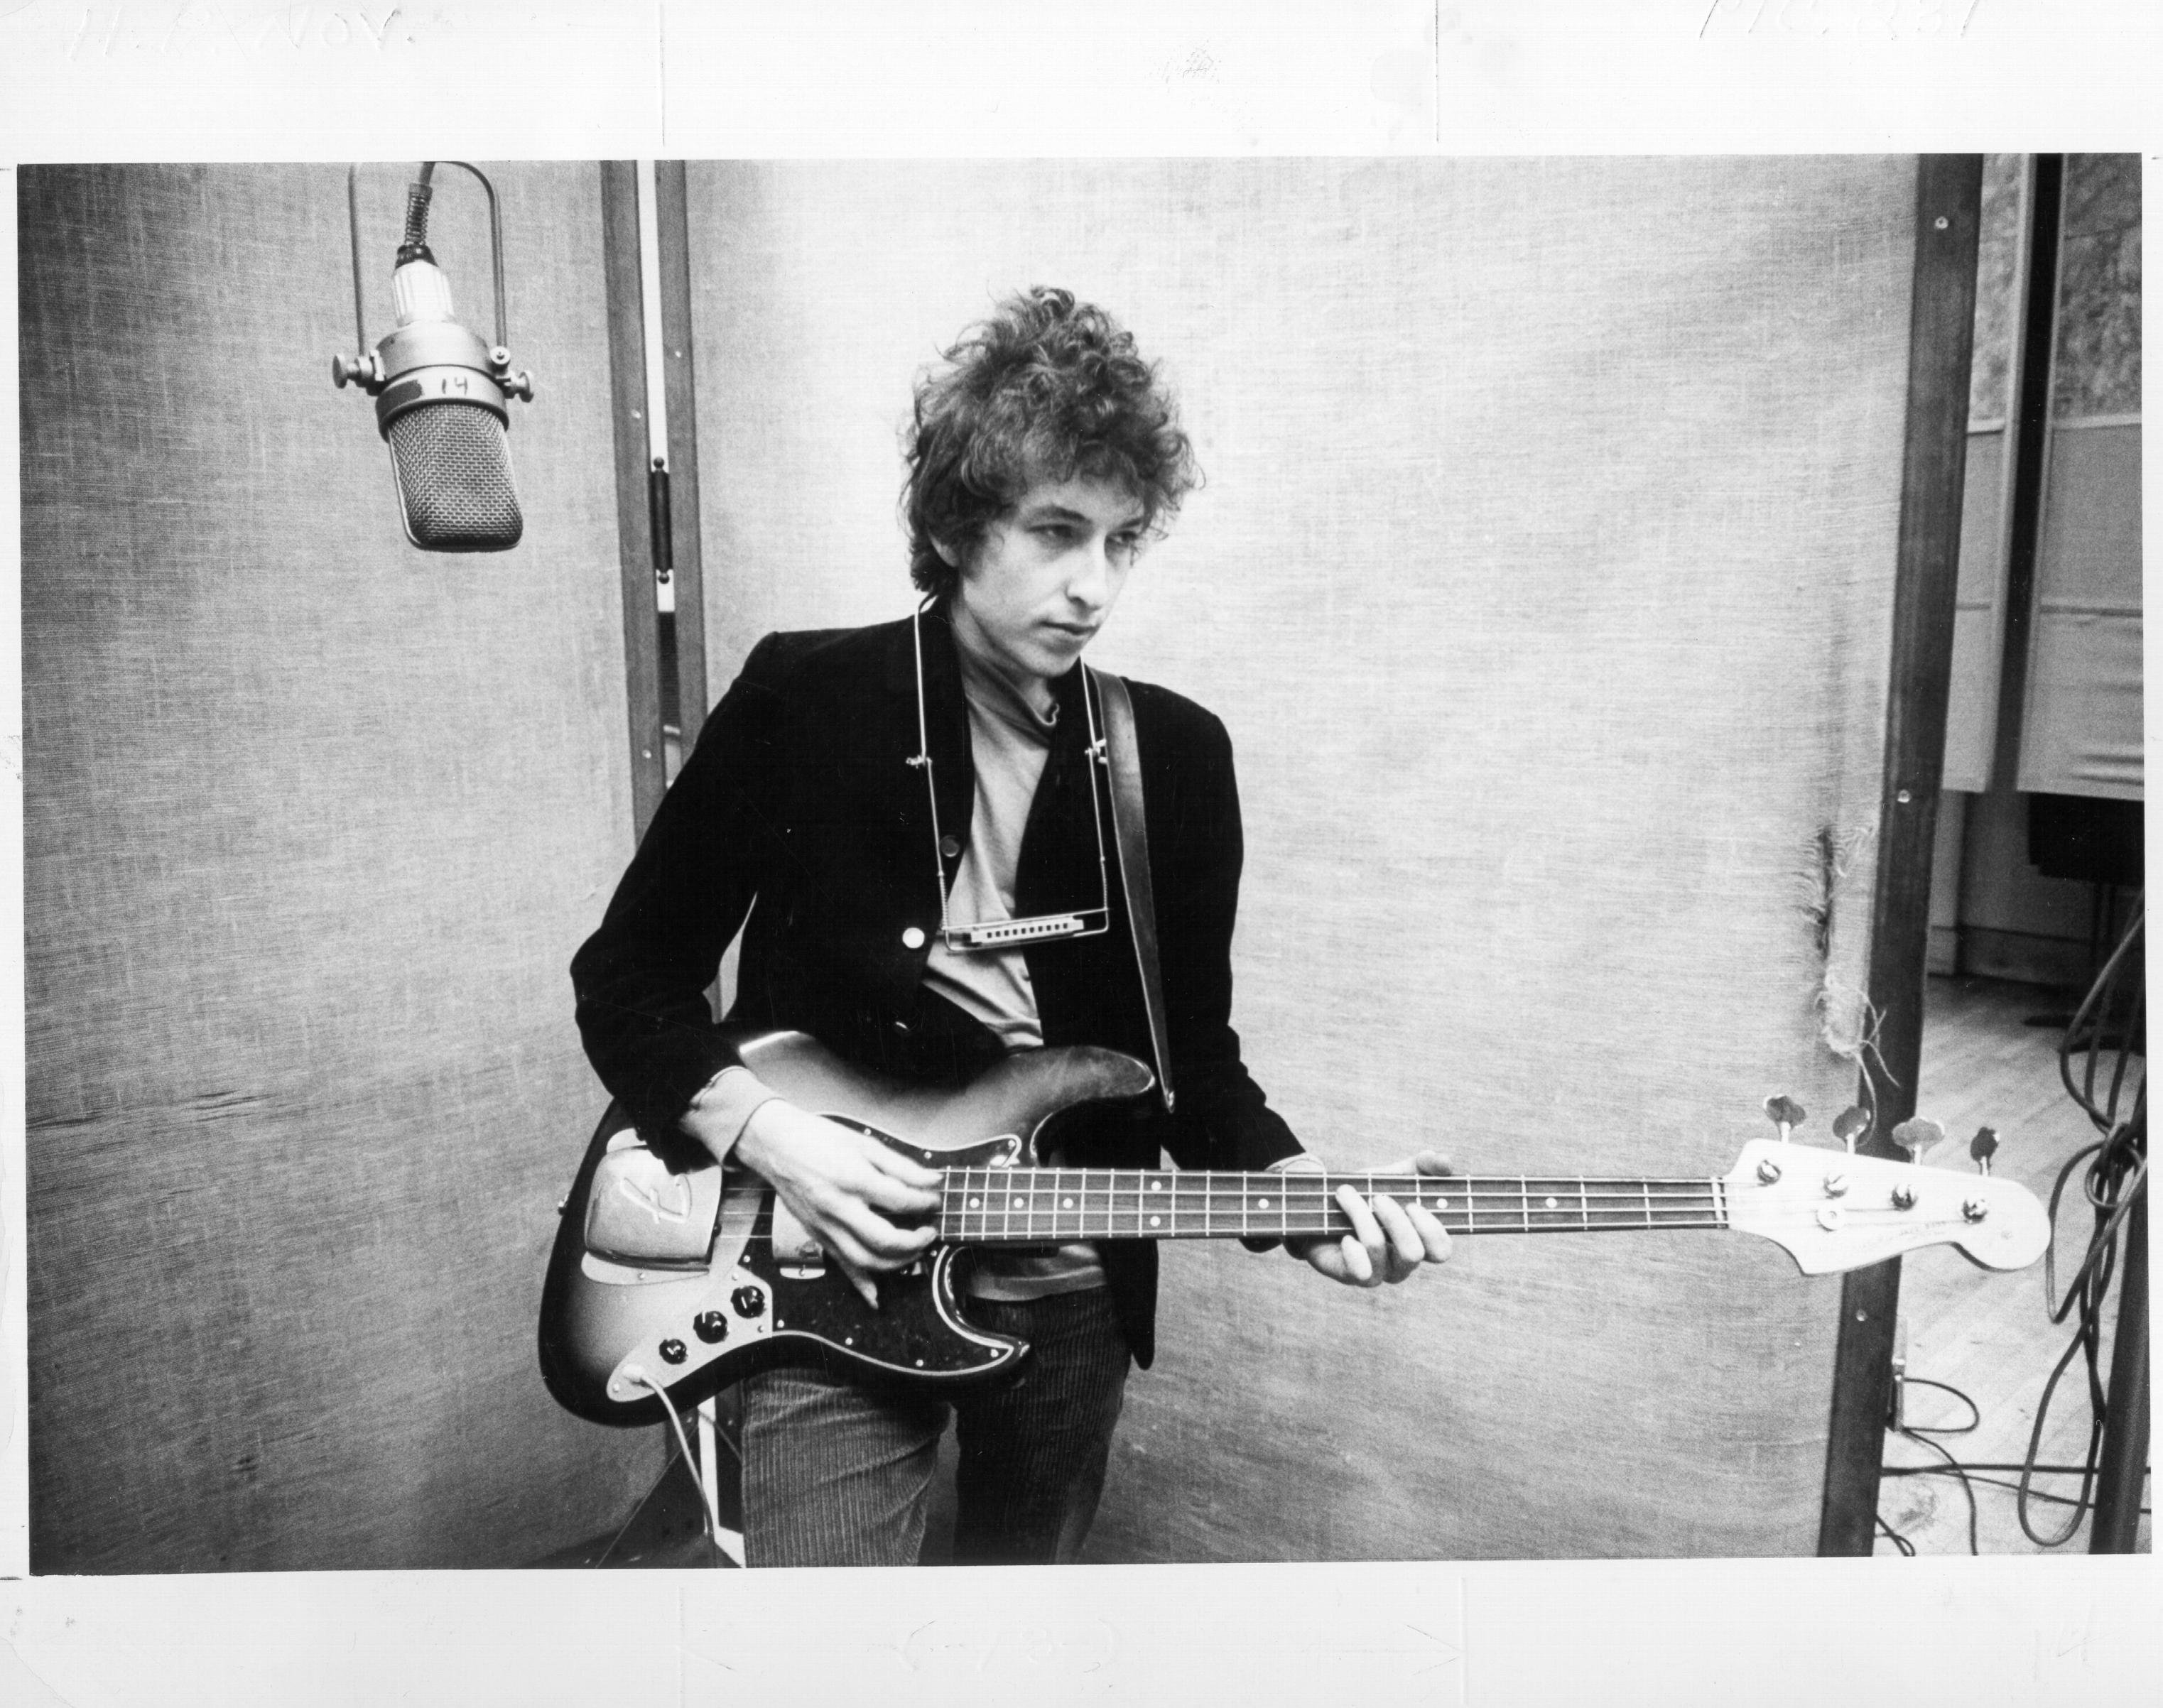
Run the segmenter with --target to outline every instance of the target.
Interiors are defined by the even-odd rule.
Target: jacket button
[[[902,934],[902,940],[905,948],[913,951],[922,948],[926,941],[925,932],[920,928],[913,926],[905,929]]]
[[[940,844],[940,853],[945,859],[953,859],[960,854],[961,846],[958,838],[951,835],[942,837]]]

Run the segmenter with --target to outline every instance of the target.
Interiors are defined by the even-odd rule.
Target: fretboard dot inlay
[[[1162,1182],[1154,1180],[1150,1183],[1149,1189],[1153,1192],[1162,1190]]]
[[[1011,1199],[1012,1208],[1019,1209],[1024,1207],[1025,1202],[1024,1198],[1017,1196]]]
[[[1256,1202],[1258,1209],[1265,1209],[1269,1207],[1270,1200],[1266,1198],[1260,1198]]]
[[[1065,1209],[1073,1209],[1075,1201],[1072,1198],[1061,1199],[1061,1207]]]
[[[1558,1199],[1553,1197],[1550,1196],[1544,1199],[1544,1207],[1551,1210],[1558,1208]]]
[[[1155,1227],[1161,1225],[1161,1218],[1152,1216],[1150,1220],[1150,1225]]]
[[[972,1197],[968,1199],[968,1206],[972,1209],[981,1207],[982,1199],[976,1197]]]

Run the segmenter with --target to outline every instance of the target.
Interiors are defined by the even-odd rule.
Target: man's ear
[[[961,555],[958,547],[945,540],[934,538],[932,541],[935,551],[943,561],[951,567],[959,569],[961,566]]]

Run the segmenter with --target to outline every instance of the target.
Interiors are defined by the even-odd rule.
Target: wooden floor
[[[1928,993],[1917,1112],[1941,1122],[1951,1136],[1944,1167],[1970,1167],[1964,1143],[1981,1125],[1993,1127],[2001,1141],[1993,1170],[2019,1179],[2045,1199],[2063,1162],[2098,1136],[2060,1081],[2057,1054],[2061,1028],[2028,1025],[2030,1016],[2064,1015],[2070,1005],[2062,991],[1979,979],[1932,978]],[[1931,1437],[1965,1465],[2018,1465],[2024,1457],[2045,1381],[2071,1340],[2077,1318],[2053,1325],[2045,1297],[2043,1267],[2008,1275],[1980,1270],[1947,1250],[1910,1256],[1903,1264],[1900,1315],[1906,1332],[1907,1375],[1950,1384],[1972,1398],[1978,1415],[1972,1433]],[[1885,1478],[1879,1517],[1925,1554],[1967,1553],[1970,1507],[1959,1481],[1948,1475]],[[2044,1465],[2078,1465],[2086,1457],[2091,1416],[2084,1361],[2077,1354],[2053,1396],[2037,1459]],[[1977,1545],[1984,1554],[2046,1552],[2021,1529],[2013,1490],[1975,1481]],[[2078,1265],[2095,1224],[2075,1178],[2060,1210],[2056,1251],[2060,1294]],[[1968,1409],[1951,1394],[1918,1386],[1905,1391],[1907,1420],[1911,1425],[1956,1425],[1968,1421]],[[1888,1432],[1884,1463],[1889,1467],[1944,1463],[1928,1446]],[[2042,1537],[2063,1529],[2074,1508],[2033,1501],[2028,1522]],[[2049,1494],[2077,1495],[2077,1476],[2038,1476],[2033,1486]],[[2105,1371],[2118,1303],[2114,1285],[2103,1317]],[[2089,1523],[2084,1521],[2057,1552],[2086,1552]],[[2017,1485],[2018,1470],[1977,1473]],[[2151,1521],[2141,1519],[2139,1547],[2150,1549]],[[1892,1554],[1896,1546],[1881,1535],[1876,1552]]]

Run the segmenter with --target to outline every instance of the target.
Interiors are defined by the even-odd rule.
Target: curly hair
[[[1040,285],[1008,299],[943,353],[943,365],[919,376],[903,449],[909,467],[902,494],[914,584],[929,595],[951,595],[960,572],[940,555],[938,541],[965,552],[1037,482],[1090,478],[1118,482],[1141,502],[1145,529],[1157,535],[1202,478],[1170,395],[1129,334],[1110,315],[1061,289]]]

